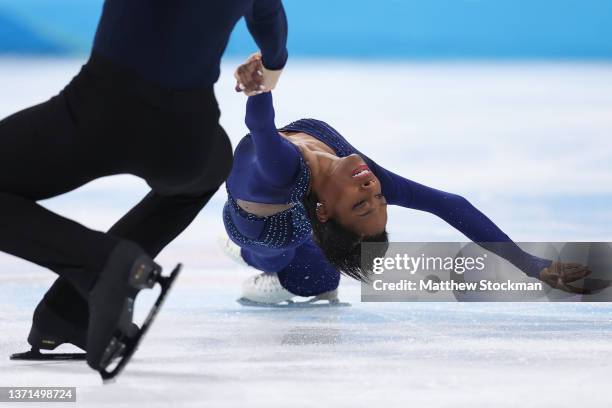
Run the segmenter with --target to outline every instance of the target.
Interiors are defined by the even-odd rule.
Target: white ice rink
[[[182,260],[187,267],[135,358],[115,384],[102,386],[99,377],[83,363],[51,362],[10,362],[7,355],[25,349],[33,309],[55,276],[36,266],[0,253],[0,386],[76,386],[80,406],[134,407],[139,406],[250,407],[608,407],[612,406],[612,304],[572,304],[359,303],[359,286],[344,279],[340,297],[353,303],[352,308],[296,310],[246,309],[235,303],[241,281],[253,271],[235,265],[216,249],[215,239],[223,230],[219,214],[224,198],[219,192],[192,226],[158,258],[165,267]],[[364,152],[384,166],[411,179],[465,196],[517,241],[612,241],[612,64],[397,64],[315,61],[291,61],[275,95],[278,125],[306,116],[328,121]],[[98,229],[106,229],[146,193],[145,184],[127,175],[96,181],[75,192],[42,203],[51,209]],[[78,69],[78,62],[67,60],[0,60],[0,117],[47,98],[58,91]],[[390,210],[388,229],[392,240],[425,241],[465,240],[461,235],[433,216],[399,208]],[[244,135],[244,98],[232,91],[232,64],[225,64],[217,90],[224,125],[234,144]]]

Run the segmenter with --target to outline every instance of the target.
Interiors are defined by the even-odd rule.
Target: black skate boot
[[[138,245],[125,241],[117,245],[89,294],[88,300],[90,312],[89,324],[87,336],[87,364],[99,372],[104,380],[111,379],[121,372],[132,356],[154,319],[170,288],[180,271],[182,265],[178,264],[169,277],[161,277],[161,269]],[[132,322],[135,298],[140,290],[153,288],[156,282],[161,285],[161,292],[140,330]]]
[[[62,317],[51,309],[43,299],[37,307],[34,313],[32,326],[28,338],[28,342],[31,346],[31,350],[23,353],[17,353],[10,356],[11,360],[85,360],[85,353],[41,353],[41,350],[53,350],[63,344],[72,344],[83,350],[86,350],[87,321],[79,322],[70,321]]]
[[[88,322],[88,313],[74,313],[64,310],[63,314],[70,314],[70,316],[63,315],[62,313],[54,311],[47,303],[45,298],[39,304],[35,310],[33,317],[33,323],[28,338],[28,342],[31,346],[31,350],[23,353],[16,353],[10,356],[10,360],[27,360],[36,361],[59,360],[86,360],[86,353],[55,353],[41,352],[41,350],[53,350],[63,344],[71,344],[85,351],[86,345]],[[75,307],[83,307],[87,308],[87,304],[82,305],[82,299],[75,299]],[[133,323],[133,330],[137,331],[139,327]]]

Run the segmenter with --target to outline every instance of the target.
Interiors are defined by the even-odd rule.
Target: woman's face
[[[384,232],[387,220],[387,205],[378,179],[360,156],[353,154],[352,155],[341,158],[333,165],[327,178],[317,194],[322,205],[317,212],[319,219],[324,222],[332,218],[346,228],[358,234],[365,236],[375,235]]]

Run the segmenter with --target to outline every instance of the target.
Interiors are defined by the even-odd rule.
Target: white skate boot
[[[242,288],[242,297],[236,301],[244,306],[277,307],[312,307],[349,306],[349,304],[340,302],[338,298],[338,293],[337,289],[310,298],[304,301],[296,301],[292,300],[297,296],[283,288],[276,273],[262,273],[251,277],[244,282]]]
[[[284,302],[288,302],[296,296],[282,287],[282,286],[276,273],[263,273],[250,277],[242,283],[242,296],[240,300],[244,300],[261,304],[274,305]]]

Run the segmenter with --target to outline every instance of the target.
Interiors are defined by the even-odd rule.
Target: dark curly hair
[[[316,215],[318,196],[313,192],[303,198],[302,202],[307,211],[308,216],[311,223],[314,239],[317,244],[322,250],[328,261],[343,274],[362,282],[369,282],[374,258],[383,256],[388,248],[388,234],[386,230],[378,234],[364,237],[344,227],[332,218],[326,222],[321,222]],[[381,243],[382,245],[367,246],[368,251],[362,251],[362,242],[368,242]]]

